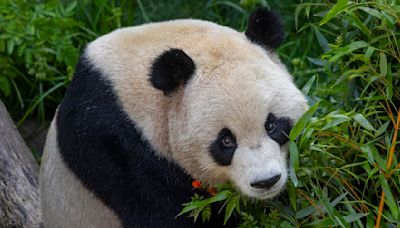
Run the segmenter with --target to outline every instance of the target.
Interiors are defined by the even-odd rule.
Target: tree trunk
[[[4,105],[0,100],[0,228],[23,227],[34,228],[39,227],[40,223],[39,195],[38,190],[38,175],[39,167],[31,152],[20,135],[8,113]]]

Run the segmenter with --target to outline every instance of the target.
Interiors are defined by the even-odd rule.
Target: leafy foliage
[[[52,105],[53,108],[61,100],[63,92],[61,90],[53,96],[48,96],[60,88],[64,88],[68,82],[72,77],[74,66],[78,57],[79,44],[74,42],[79,35],[73,28],[80,24],[72,17],[74,13],[75,4],[71,4],[65,7],[57,2],[47,3],[37,3],[29,1],[17,0],[19,1],[2,1],[0,5],[0,93],[13,116],[21,116],[23,121],[32,111],[37,111],[39,117],[43,120],[45,119],[45,105]]]
[[[295,126],[290,135],[289,183],[286,190],[279,198],[262,202],[244,198],[230,186],[219,186],[217,195],[209,198],[194,196],[193,201],[184,205],[181,216],[190,215],[198,219],[207,220],[211,213],[210,204],[221,203],[221,212],[226,220],[233,216],[242,218],[240,227],[280,226],[284,227],[317,226],[371,227],[375,225],[386,227],[400,226],[399,204],[400,200],[399,148],[400,108],[400,7],[398,0],[339,0],[335,1],[297,0],[280,1],[252,0],[241,0],[225,1],[221,0],[199,1],[177,0],[161,1],[157,0],[135,1],[120,0],[78,1],[71,0],[55,1],[0,0],[0,98],[5,102],[13,117],[20,122],[27,118],[50,119],[72,77],[74,67],[79,53],[86,43],[101,35],[120,27],[170,19],[191,17],[209,20],[241,30],[245,29],[248,12],[260,5],[272,8],[282,16],[287,33],[286,42],[279,48],[278,52],[312,107]]]

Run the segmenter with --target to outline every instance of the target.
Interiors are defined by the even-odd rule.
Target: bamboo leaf
[[[228,198],[231,194],[232,193],[228,190],[224,190],[224,191],[219,192],[214,196],[210,198],[203,200],[198,200],[190,202],[191,203],[184,204],[185,206],[182,210],[176,217],[181,216],[181,215],[196,209],[200,209],[199,212],[200,213],[202,209],[203,209],[208,205],[212,203],[224,200]]]
[[[365,52],[365,57],[370,58],[375,50],[376,50],[374,47],[370,46],[366,49],[368,50]]]
[[[381,185],[387,199],[385,200],[385,204],[388,206],[393,217],[394,218],[398,218],[399,214],[399,208],[397,204],[397,202],[392,193],[392,191],[387,181],[384,177],[383,175],[379,175],[379,179],[380,185]]]
[[[293,141],[289,141],[290,158],[289,171],[289,176],[291,180],[295,187],[299,186],[298,185],[298,179],[296,175],[299,165],[299,156],[297,146]]]
[[[347,122],[351,119],[347,117],[346,118],[340,117],[342,118],[336,118],[330,121],[328,121],[328,123],[320,130],[326,130],[333,127],[337,126],[342,123]]]
[[[311,88],[315,81],[316,77],[316,75],[313,75],[307,82],[303,87],[302,89],[302,93],[306,95],[308,95]]]
[[[306,111],[303,115],[297,122],[291,131],[289,135],[289,139],[292,141],[293,141],[298,137],[309,121],[314,113],[317,109],[319,105],[319,103],[315,103],[308,111]]]
[[[315,207],[313,206],[309,206],[307,207],[306,207],[302,209],[297,212],[296,211],[295,217],[298,219],[300,219],[308,216],[315,213],[316,211]]]
[[[352,223],[356,221],[358,221],[362,218],[368,215],[368,213],[355,213],[357,214],[353,214],[346,216],[343,217],[347,223]]]
[[[330,58],[329,61],[334,62],[336,61],[343,56],[351,53],[356,50],[369,46],[369,44],[364,41],[355,41],[343,47],[334,50],[335,55]]]
[[[376,132],[375,135],[375,137],[377,137],[384,133],[387,129],[388,125],[389,127],[390,121],[388,121],[385,123],[380,127],[379,128]]]
[[[228,220],[231,216],[235,208],[238,203],[239,199],[240,200],[239,196],[235,196],[231,198],[230,198],[226,206],[225,214],[224,219],[224,226]]]
[[[358,113],[357,113],[351,117],[353,118],[353,119],[363,127],[368,130],[373,131],[375,131],[374,127],[370,124],[370,123],[362,114]]]
[[[5,97],[8,97],[11,93],[11,85],[7,77],[2,76],[1,78],[0,76],[0,91],[3,93]]]
[[[295,143],[292,141],[289,142],[290,158],[291,159],[293,166],[294,170],[297,171],[299,166],[299,155],[296,143]]]
[[[359,148],[365,153],[366,153],[367,157],[368,160],[371,165],[375,165],[375,161],[382,169],[386,170],[386,164],[385,162],[374,145],[372,143],[368,143],[370,144],[363,145]]]
[[[380,70],[381,75],[386,76],[387,72],[387,59],[385,53],[381,52],[380,55],[380,60],[379,64]]]
[[[330,9],[322,20],[321,20],[319,25],[321,26],[328,22],[334,17],[344,10],[346,7],[348,3],[348,0],[338,0],[338,1],[331,10]]]
[[[315,27],[314,30],[318,43],[324,52],[326,52],[330,50],[329,44],[325,36],[319,31],[318,27]]]
[[[14,40],[10,39],[8,40],[7,41],[7,52],[9,55],[12,54],[12,53],[14,49]]]

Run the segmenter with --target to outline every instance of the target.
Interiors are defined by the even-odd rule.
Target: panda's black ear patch
[[[257,44],[267,48],[274,49],[278,47],[282,43],[284,35],[283,31],[283,27],[282,23],[277,15],[273,12],[265,8],[259,8],[250,15],[248,23],[248,27],[245,34],[249,40]]]
[[[184,84],[188,81],[193,74],[195,70],[195,65],[192,59],[183,51],[180,49],[173,48],[164,52],[155,59],[151,67],[150,74],[150,81],[154,87],[164,92],[164,94],[168,94],[178,87],[179,85]]]

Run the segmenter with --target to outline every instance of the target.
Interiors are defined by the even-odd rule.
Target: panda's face
[[[285,69],[278,63],[271,60],[266,52],[259,56],[243,59],[219,66],[211,71],[201,70],[201,66],[182,92],[182,100],[175,103],[175,107],[171,109],[170,140],[174,156],[192,176],[209,183],[214,184],[230,181],[245,195],[256,198],[270,198],[279,193],[287,181],[287,148],[288,135],[294,123],[303,114],[307,107],[305,99],[301,93],[294,85]]]

